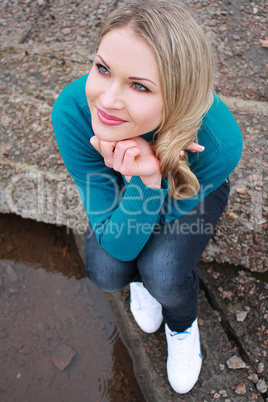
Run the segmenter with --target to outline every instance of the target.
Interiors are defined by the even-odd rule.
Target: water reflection
[[[1,260],[0,265],[0,275],[2,283],[2,290],[0,296],[0,305],[2,306],[0,334],[1,340],[0,352],[1,370],[1,400],[25,400],[34,401],[37,396],[39,401],[86,401],[109,400],[108,384],[113,376],[113,347],[111,340],[114,335],[116,326],[109,306],[105,304],[105,299],[101,302],[96,300],[96,290],[87,279],[82,279],[78,282],[74,277],[68,279],[60,273],[50,273],[43,269],[36,269],[23,263],[18,263],[8,260]]]
[[[124,401],[145,401],[133,371],[133,363],[123,342],[110,306],[105,296],[85,277],[83,263],[79,256],[72,237],[66,234],[66,229],[42,224],[10,215],[0,215],[0,227],[5,228],[0,235],[0,400],[4,402],[11,401],[43,402]]]

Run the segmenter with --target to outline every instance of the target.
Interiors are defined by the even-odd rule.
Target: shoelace
[[[156,300],[152,297],[146,289],[147,288],[141,287],[137,293],[138,303],[139,303],[139,307],[146,310],[154,308],[156,304]]]
[[[187,331],[183,331],[185,332],[175,332],[170,334],[171,338],[176,337],[172,343],[173,349],[173,357],[175,361],[182,365],[184,365],[183,361],[186,359],[190,359],[191,354],[191,350],[190,349],[192,345],[190,345],[188,341],[187,343],[188,338],[187,334],[191,334],[191,332]]]
[[[184,331],[182,332],[175,332],[171,334],[169,334],[173,337],[178,335],[182,337],[178,340],[182,340],[186,338],[188,336],[182,336],[185,334],[190,334],[192,333],[188,331]]]

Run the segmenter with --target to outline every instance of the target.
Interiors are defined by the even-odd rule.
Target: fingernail
[[[199,145],[199,148],[202,152],[205,148],[205,147],[201,145]]]
[[[179,156],[182,157],[183,157],[184,153],[184,151],[180,151]]]

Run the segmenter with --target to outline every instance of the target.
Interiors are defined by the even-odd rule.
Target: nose
[[[100,98],[103,108],[108,110],[109,109],[113,109],[120,110],[124,108],[123,91],[120,87],[116,82],[112,82],[109,86],[106,87],[102,94]]]

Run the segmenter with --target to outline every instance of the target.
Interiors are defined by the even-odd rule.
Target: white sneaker
[[[130,283],[130,309],[137,323],[142,330],[147,333],[152,333],[158,330],[161,325],[163,319],[162,312],[162,307],[160,303],[154,298],[150,294],[143,285],[142,283],[138,282]]]
[[[175,391],[181,394],[185,394],[191,390],[197,381],[200,373],[202,361],[199,332],[197,322],[197,318],[190,327],[181,333],[171,331],[166,323],[165,328],[168,348],[167,371],[168,377],[170,384]]]

